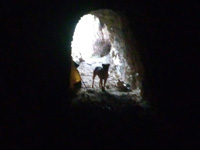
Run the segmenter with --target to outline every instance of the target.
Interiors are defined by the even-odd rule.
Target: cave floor
[[[77,137],[82,137],[80,138],[84,143],[87,141],[91,142],[91,140],[95,142],[101,140],[107,142],[108,145],[116,146],[116,150],[118,147],[118,143],[123,143],[130,139],[138,146],[144,145],[145,142],[148,146],[152,145],[154,140],[157,141],[159,137],[160,130],[157,125],[158,120],[156,115],[149,103],[140,96],[138,90],[133,90],[128,92],[120,91],[116,86],[116,80],[113,73],[111,68],[110,72],[110,76],[107,83],[105,91],[98,87],[99,80],[97,76],[95,82],[95,86],[96,87],[92,88],[92,72],[96,66],[101,66],[101,63],[93,63],[83,62],[78,68],[83,81],[81,89],[74,96],[70,98],[70,106],[67,110],[68,114],[66,117],[67,122],[67,126],[70,130],[69,134],[71,141],[77,141]],[[115,138],[118,142],[114,144],[110,141]]]
[[[109,61],[109,57],[103,57],[101,58],[97,58],[88,60],[81,63],[80,64],[78,68],[77,68],[81,76],[82,80],[82,87],[77,94],[77,97],[72,99],[72,104],[83,103],[87,103],[91,105],[98,105],[105,109],[117,109],[126,105],[139,105],[143,103],[142,98],[140,95],[140,90],[134,90],[128,91],[130,92],[120,90],[117,86],[117,79],[119,78],[116,73],[114,68],[111,63],[109,70],[109,77],[107,81],[105,90],[102,90],[99,86],[99,78],[97,75],[94,81],[94,88],[92,88],[92,83],[93,71],[97,66],[101,66],[102,62],[107,62]]]
[[[92,82],[92,73],[94,68],[98,65],[100,66],[102,64],[92,64],[82,63],[78,68],[84,83],[82,83],[82,87],[70,100],[70,107],[66,109],[68,113],[66,117],[67,127],[71,130],[68,134],[71,140],[71,141],[75,141],[80,140],[84,143],[89,142],[97,142],[102,141],[106,142],[106,145],[110,145],[116,147],[117,150],[119,143],[125,143],[131,139],[131,142],[135,145],[139,147],[145,144],[149,146],[155,144],[154,141],[158,141],[160,136],[159,119],[158,119],[148,101],[143,98],[139,95],[137,89],[129,92],[119,91],[114,82],[116,80],[111,76],[108,81],[105,91],[98,87],[99,78],[98,80],[96,77],[95,84],[96,85],[93,89],[91,86]],[[117,143],[112,143],[112,139],[116,139]],[[86,73],[84,73],[85,70],[89,71]]]
[[[118,146],[118,143],[124,143],[123,139],[124,140],[130,140],[138,146],[142,146],[145,142],[149,147],[153,142],[154,140],[157,141],[159,136],[160,130],[157,125],[157,119],[149,104],[144,100],[137,100],[138,96],[132,97],[125,92],[117,93],[112,93],[110,89],[106,89],[105,92],[98,88],[95,89],[91,88],[85,89],[83,87],[71,101],[71,107],[67,109],[69,113],[67,117],[68,128],[70,128],[70,137],[72,140],[77,140],[77,137],[82,137],[81,139],[83,142],[88,141],[93,141],[95,142],[100,140],[105,142],[109,145],[116,146],[116,150]],[[112,143],[112,139],[116,139],[118,142],[116,143]],[[86,135],[90,135],[86,137]]]
[[[113,111],[125,108],[126,107],[133,107],[138,106],[142,108],[140,109],[145,109],[148,107],[146,101],[142,100],[143,99],[139,96],[138,96],[133,92],[122,92],[118,91],[115,89],[109,89],[103,90],[99,88],[82,88],[77,94],[71,101],[72,106],[80,106],[83,104],[85,104],[92,107],[98,107],[102,109],[105,109],[109,111]]]

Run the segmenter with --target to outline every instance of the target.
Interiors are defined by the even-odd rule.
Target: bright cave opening
[[[97,75],[94,81],[94,88],[92,88],[93,74],[94,69],[99,66],[100,68],[104,64],[110,64],[109,71],[108,69],[109,76],[107,80],[105,90],[113,94],[118,95],[125,94],[133,97],[137,97],[137,100],[141,100],[142,96],[142,69],[141,64],[139,60],[139,56],[134,45],[134,40],[132,40],[131,32],[128,25],[128,21],[121,16],[117,13],[110,10],[96,10],[98,11],[93,11],[81,17],[76,26],[71,44],[71,55],[74,62],[79,65],[77,69],[78,70],[82,80],[82,90],[91,90],[102,91],[99,87],[99,78]]]

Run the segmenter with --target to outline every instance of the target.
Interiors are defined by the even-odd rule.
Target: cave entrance
[[[126,19],[118,14],[110,10],[96,10],[98,11],[93,11],[81,17],[76,26],[75,30],[71,44],[71,54],[72,58],[75,63],[79,64],[78,70],[84,83],[83,87],[87,86],[87,89],[92,87],[92,82],[93,70],[98,66],[102,66],[102,64],[110,64],[109,71],[109,77],[106,84],[106,89],[112,92],[119,92],[119,88],[123,93],[129,85],[130,92],[129,90],[129,94],[132,92],[133,95],[141,96],[142,82],[140,64],[137,51],[133,46],[134,41],[132,41],[129,27]],[[94,88],[99,90],[99,79],[97,76],[95,79]]]

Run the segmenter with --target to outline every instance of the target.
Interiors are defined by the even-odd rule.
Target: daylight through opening
[[[129,95],[132,91],[132,95],[143,96],[141,95],[142,87],[142,71],[138,57],[139,57],[137,52],[133,45],[134,41],[132,41],[130,32],[127,21],[120,16],[116,13],[110,10],[97,10],[85,15],[81,17],[76,26],[73,37],[73,40],[71,44],[71,55],[74,62],[79,65],[78,70],[85,87],[92,88],[93,73],[95,68],[99,66],[102,67],[102,64],[110,64],[108,72],[109,76],[106,83],[106,89],[111,92],[127,92],[129,89]],[[100,80],[97,76],[94,81],[94,89],[99,89],[99,80]]]

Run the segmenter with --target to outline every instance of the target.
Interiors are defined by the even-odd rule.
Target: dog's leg
[[[107,78],[105,78],[104,81],[104,87],[105,87],[107,80]]]
[[[93,78],[92,87],[93,89],[94,87],[93,88],[94,83],[94,80]]]
[[[99,87],[102,87],[102,79],[100,77]]]
[[[94,88],[94,81],[96,74],[94,72],[93,77],[92,88]]]

